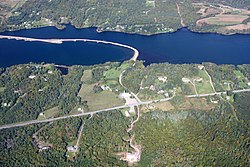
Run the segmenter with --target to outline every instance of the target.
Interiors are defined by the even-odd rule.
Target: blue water
[[[77,29],[71,26],[67,26],[67,28],[63,30],[58,30],[53,27],[48,27],[36,29],[0,33],[2,35],[8,35],[39,38],[82,38],[97,39],[116,42],[132,46],[138,49],[140,53],[139,59],[144,60],[146,65],[153,63],[166,62],[177,64],[178,63],[193,63],[212,62],[218,64],[232,64],[236,65],[241,64],[250,64],[250,35],[236,35],[228,36],[216,34],[200,33],[193,33],[186,29],[182,29],[174,33],[168,34],[168,33],[149,36],[112,32],[107,32],[97,33],[95,28]],[[121,61],[129,59],[134,54],[131,50],[110,45],[79,42],[66,42],[60,45],[56,44],[51,44],[40,42],[29,42],[3,39],[0,42],[0,66],[4,67],[16,64],[34,62],[40,62],[53,63],[67,65],[90,65],[102,63],[109,61]]]

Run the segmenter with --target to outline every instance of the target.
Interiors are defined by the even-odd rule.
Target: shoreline
[[[44,39],[32,38],[26,37],[12,36],[0,35],[0,39],[7,39],[11,40],[12,39],[16,40],[20,40],[28,42],[43,42],[55,44],[62,44],[64,42],[88,42],[106,44],[115,46],[120,47],[126,48],[132,50],[134,53],[132,57],[130,60],[136,61],[139,55],[139,51],[135,48],[131,46],[119,43],[107,41],[102,40],[88,39],[83,38],[75,39]]]
[[[163,34],[168,34],[175,33],[181,30],[182,29],[186,29],[193,33],[206,34],[215,34],[224,36],[239,35],[250,35],[250,32],[233,32],[229,33],[217,31],[208,31],[198,30],[192,29],[192,26],[188,26],[184,24],[183,26],[173,30],[174,31],[162,31],[149,33],[141,32],[131,32],[125,31],[109,30],[103,29],[105,30],[98,30],[103,27],[99,27],[95,26],[85,27],[75,27],[75,25],[69,24],[62,24],[63,28],[58,28],[58,26],[56,25],[45,25],[36,27],[22,28],[15,29],[9,30],[8,29],[6,30],[0,31],[0,34],[6,32],[12,32],[25,30],[38,29],[42,28],[51,27],[56,28],[56,29],[61,31],[67,28],[67,26],[71,26],[75,28],[76,29],[82,29],[95,28],[97,33],[110,32],[122,33],[127,34],[135,35],[150,36],[155,36]]]

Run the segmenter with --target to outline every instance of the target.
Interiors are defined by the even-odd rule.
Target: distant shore
[[[131,46],[114,42],[106,41],[102,40],[86,39],[44,39],[30,38],[26,37],[10,36],[0,35],[0,39],[8,39],[21,40],[31,42],[43,42],[57,44],[62,44],[64,42],[80,42],[78,41],[86,42],[99,43],[112,45],[129,49],[133,51],[134,53],[131,59],[130,60],[136,61],[139,55],[139,51],[135,48]]]

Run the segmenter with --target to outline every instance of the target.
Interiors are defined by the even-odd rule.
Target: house
[[[151,85],[149,89],[153,91],[157,90],[156,89],[154,85]]]
[[[105,90],[112,91],[112,90],[109,86],[101,85],[102,90]]]
[[[195,80],[195,81],[200,82],[204,81],[203,80],[203,78],[198,78],[196,79]]]
[[[202,65],[198,65],[198,68],[201,70],[205,69],[204,68],[204,66]]]
[[[156,93],[161,94],[165,93],[165,91],[163,90],[161,90]]]
[[[189,83],[190,81],[190,79],[188,78],[183,77],[182,80],[184,83]]]
[[[78,147],[74,146],[68,146],[67,149],[68,152],[76,152],[78,149]]]
[[[164,93],[165,97],[169,98],[167,97],[169,97],[169,93],[165,93],[165,95]]]
[[[46,150],[52,147],[48,146],[42,146],[44,147],[39,147],[39,152],[44,151],[42,150]]]
[[[158,80],[163,82],[164,83],[168,82],[167,81],[167,77],[165,76],[160,76],[159,75]]]
[[[33,75],[30,75],[29,78],[31,79],[33,79],[37,76]]]
[[[44,113],[40,113],[39,116],[45,116]]]
[[[82,108],[78,108],[79,113],[80,112],[84,112],[84,109]]]

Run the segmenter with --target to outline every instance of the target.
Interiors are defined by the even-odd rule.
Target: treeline
[[[69,73],[65,76],[63,78],[63,84],[61,90],[60,89],[61,94],[59,104],[59,109],[62,111],[61,114],[68,114],[75,106],[81,102],[81,98],[77,97],[79,91],[81,87],[81,78],[83,74],[83,67],[81,66],[73,66],[69,69]]]

